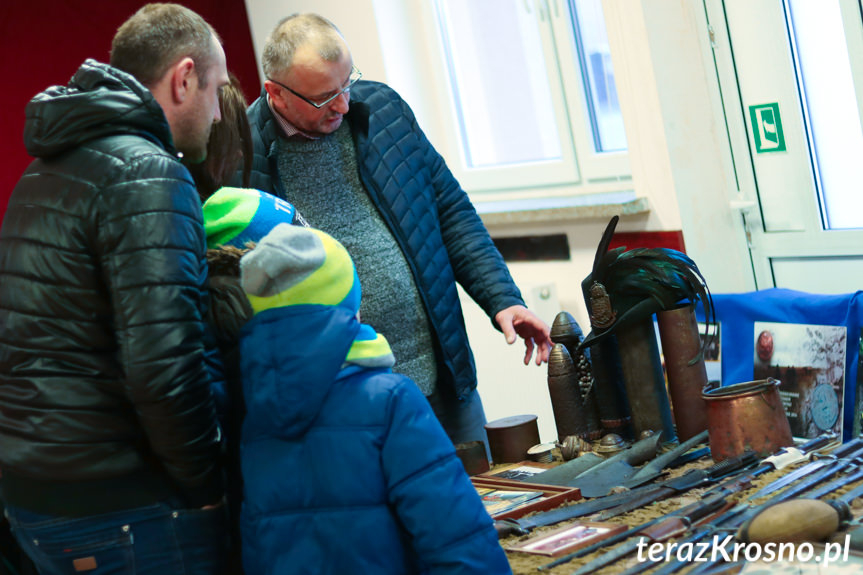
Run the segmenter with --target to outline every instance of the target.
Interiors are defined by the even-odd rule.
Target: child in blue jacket
[[[334,574],[505,574],[511,571],[490,518],[425,397],[411,380],[390,370],[394,360],[386,339],[359,321],[360,287],[353,264],[345,248],[324,231],[279,223],[240,260],[241,283],[255,315],[242,329],[240,347],[242,386],[246,412],[241,432],[241,462],[244,485],[241,518],[243,562],[246,575],[306,573]],[[218,226],[223,239],[243,241],[243,228],[263,203],[261,192],[231,190],[232,197],[221,204]],[[219,203],[218,191],[208,202]]]

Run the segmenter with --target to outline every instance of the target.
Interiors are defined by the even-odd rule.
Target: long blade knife
[[[664,499],[696,487],[705,485],[721,479],[754,463],[757,457],[754,452],[748,451],[740,456],[726,459],[708,468],[691,470],[682,475],[658,484],[659,490],[635,496],[619,505],[605,510],[597,517],[597,521],[604,521],[657,501]]]
[[[538,527],[548,526],[564,521],[587,516],[616,506],[635,496],[641,496],[650,497],[659,490],[659,486],[650,485],[634,490],[605,496],[584,501],[570,505],[536,513],[527,518],[496,520],[494,524],[500,538],[513,534],[524,535]]]
[[[838,458],[848,454],[863,446],[863,439],[857,438],[837,448],[832,452],[825,455],[812,454],[816,459],[787,474],[780,479],[769,484],[760,490],[746,498],[747,501],[758,499],[781,489],[812,473],[817,471]],[[809,445],[826,436],[822,436],[800,447],[807,453],[814,451]],[[780,469],[795,462],[786,457],[773,461],[782,461],[782,467],[774,467]],[[801,454],[799,462],[810,456]]]
[[[682,534],[689,530],[690,526],[699,519],[707,516],[725,505],[725,497],[715,497],[701,501],[696,507],[688,507],[685,512],[683,510],[671,514],[658,523],[640,531],[642,535],[617,547],[611,551],[589,562],[576,571],[573,575],[588,575],[636,551],[646,537],[651,541],[662,541]]]

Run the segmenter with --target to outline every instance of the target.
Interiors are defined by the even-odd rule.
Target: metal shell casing
[[[576,370],[569,353],[563,344],[555,343],[549,355],[548,362],[548,387],[559,441],[563,441],[568,436],[573,435],[584,438],[588,437],[588,428]]]
[[[707,429],[707,409],[702,393],[707,385],[707,372],[701,352],[702,346],[694,311],[694,306],[687,304],[672,310],[660,311],[656,313],[672,410],[679,439],[684,441]]]

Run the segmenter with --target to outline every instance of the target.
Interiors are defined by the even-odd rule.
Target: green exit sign
[[[769,103],[767,104],[749,106],[752,129],[757,153],[780,152],[786,150],[784,135],[780,116],[778,103]]]

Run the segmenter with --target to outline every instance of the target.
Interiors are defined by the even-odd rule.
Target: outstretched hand
[[[549,327],[539,317],[522,305],[514,305],[498,312],[494,318],[503,333],[508,344],[513,344],[518,336],[524,340],[526,349],[524,364],[528,365],[535,348],[536,350],[535,362],[537,366],[547,361],[552,345]]]

